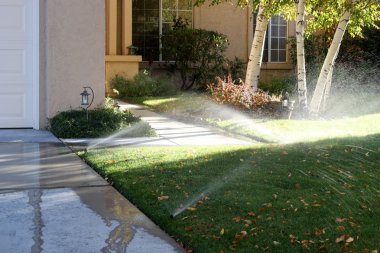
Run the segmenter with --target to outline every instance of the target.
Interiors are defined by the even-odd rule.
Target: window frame
[[[162,62],[166,61],[164,60],[161,52],[162,46],[162,42],[161,37],[163,34],[163,27],[165,23],[169,23],[163,21],[163,12],[166,10],[172,11],[176,13],[176,18],[180,17],[179,16],[179,12],[182,11],[187,11],[191,12],[191,18],[190,23],[193,28],[194,18],[193,14],[194,10],[193,6],[192,5],[191,10],[180,9],[179,6],[180,6],[178,2],[182,0],[176,0],[176,8],[174,9],[163,9],[163,1],[165,0],[159,0],[158,7],[159,14],[158,17],[158,31],[159,43],[158,48],[159,52],[159,56],[158,60],[153,59],[153,62]],[[150,60],[148,59],[143,59],[143,62],[147,62]],[[133,36],[133,32],[132,31],[132,36]],[[132,11],[134,11],[133,8]],[[132,38],[133,41],[133,37]]]
[[[268,26],[265,35],[264,45],[262,59],[263,59],[262,63],[269,64],[281,64],[288,63],[288,48],[287,43],[289,39],[289,22],[286,20],[280,15],[275,15],[270,18],[268,22]],[[272,47],[272,21],[273,17],[278,17],[284,20],[286,24],[287,25],[281,25],[277,24],[277,27],[285,27],[285,29],[286,33],[284,37],[279,37],[280,31],[278,31],[278,36],[273,38],[275,38],[279,39],[284,38],[286,41],[284,50],[279,47],[280,48],[274,49]],[[285,61],[272,61],[272,50],[283,51],[285,51]],[[254,37],[256,27],[256,23],[257,13],[254,13],[253,18],[253,35]],[[264,59],[265,59],[267,60],[265,62]],[[267,44],[267,49],[266,47]]]
[[[267,48],[268,54],[268,59],[267,63],[287,63],[288,61],[288,50],[287,46],[288,36],[288,22],[279,15],[277,16],[272,16],[269,21],[267,30],[265,40],[268,40],[268,50]],[[280,54],[279,56],[280,51],[285,51],[285,61],[276,60],[278,61],[272,61],[272,50],[274,50],[278,51],[278,59],[280,59]],[[278,42],[278,47],[279,48],[275,49],[272,47],[272,39],[274,38],[279,40],[281,39],[285,39],[285,47],[284,49],[280,48],[280,42]],[[272,28],[273,17],[278,17],[284,20],[286,24],[287,25],[274,24]],[[272,30],[274,26],[278,27],[278,35],[277,37],[272,35]],[[285,27],[285,35],[284,37],[280,37],[280,27]]]

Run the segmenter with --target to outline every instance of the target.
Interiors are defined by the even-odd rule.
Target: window
[[[142,56],[144,61],[162,61],[162,57],[160,54],[160,36],[170,29],[171,29],[173,23],[173,19],[181,18],[189,23],[189,25],[192,25],[192,0],[133,0],[133,18],[132,27],[133,33],[132,35],[133,45],[138,47],[138,54]]]
[[[287,25],[287,21],[280,16],[272,16],[268,24],[265,41],[263,56],[263,62],[270,62],[274,63],[287,62],[287,39],[288,35],[287,32],[288,28]],[[254,15],[253,22],[253,27],[255,32],[256,20],[256,15]]]

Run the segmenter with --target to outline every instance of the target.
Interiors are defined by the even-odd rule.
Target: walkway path
[[[140,138],[118,138],[117,135],[109,138],[103,139],[63,139],[64,142],[74,147],[83,145],[91,147],[95,147],[116,146],[120,145],[127,146],[186,146],[227,145],[252,145],[253,142],[240,139],[221,134],[213,130],[192,124],[179,122],[160,114],[154,112],[147,109],[143,106],[130,104],[124,102],[118,101],[121,110],[128,109],[136,116],[141,117],[144,121],[149,123],[151,127],[155,130],[158,136],[153,138],[148,137]]]
[[[178,252],[185,252],[180,246],[154,224],[143,214],[96,173],[68,148],[47,131],[21,130],[0,130],[0,252],[7,252],[23,253],[32,252],[67,253],[74,252],[86,253],[103,252],[150,253],[155,252],[163,253]]]

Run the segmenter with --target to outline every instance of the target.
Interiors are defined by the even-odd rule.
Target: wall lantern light
[[[87,119],[88,121],[88,109],[92,104],[94,100],[94,92],[92,88],[87,86],[88,87],[83,87],[84,89],[81,94],[80,92],[81,98],[81,105],[86,111]],[[92,92],[88,92],[87,90],[88,89]]]

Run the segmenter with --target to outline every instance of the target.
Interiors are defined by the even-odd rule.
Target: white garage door
[[[37,40],[35,35],[38,22],[36,8],[37,0],[0,0],[0,128],[29,128],[36,126],[37,96],[37,81],[36,77],[38,69],[36,47],[37,49]]]

